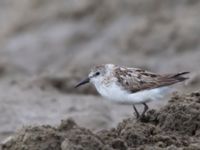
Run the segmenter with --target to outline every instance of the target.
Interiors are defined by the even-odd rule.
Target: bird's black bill
[[[78,88],[78,87],[87,83],[89,83],[90,79],[88,78],[87,78],[83,80],[74,87],[77,88]]]

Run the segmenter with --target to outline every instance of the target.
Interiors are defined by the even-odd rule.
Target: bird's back
[[[173,84],[184,81],[185,80],[189,78],[182,76],[189,73],[190,72],[184,72],[173,74],[166,74],[162,75],[153,73],[142,69],[134,68],[116,67],[114,71],[115,76],[117,79],[119,86],[132,93],[138,92],[144,90],[148,90],[161,87],[173,85]]]

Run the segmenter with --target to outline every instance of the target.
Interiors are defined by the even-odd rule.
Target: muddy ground
[[[145,119],[141,120],[137,120],[133,117],[124,120],[114,128],[97,132],[93,132],[85,128],[78,126],[72,119],[64,120],[57,126],[44,125],[40,126],[34,126],[24,127],[15,134],[4,141],[2,145],[2,150],[75,150],[109,150],[113,149],[120,150],[134,149],[143,150],[158,150],[162,149],[173,150],[181,149],[188,150],[196,150],[200,149],[200,91],[186,95],[180,95],[174,94],[174,95],[166,106],[157,111],[152,109],[147,114]]]
[[[58,137],[58,145],[66,139],[65,145],[72,143],[66,140],[74,137],[64,137],[71,134],[60,135],[59,128],[60,120],[66,120],[71,117],[76,123],[75,128],[83,127],[88,129],[80,129],[80,133],[88,134],[88,139],[93,131],[97,143],[101,144],[106,141],[98,132],[104,129],[109,130],[104,134],[115,134],[116,132],[111,132],[114,127],[118,132],[117,124],[126,118],[133,118],[133,111],[131,106],[118,105],[106,101],[97,94],[94,88],[90,85],[74,90],[74,85],[89,72],[91,66],[104,63],[113,63],[133,67],[139,67],[160,73],[171,73],[185,71],[190,71],[190,79],[183,83],[174,86],[174,91],[178,90],[180,95],[193,92],[199,90],[200,84],[200,15],[200,1],[196,0],[94,0],[80,0],[82,1],[70,0],[0,0],[0,111],[0,141],[4,141],[8,137],[14,134],[21,136],[24,134],[26,129],[31,135],[34,130],[38,128],[38,133],[50,130]],[[137,128],[143,135],[143,127],[152,125],[156,131],[155,135],[161,136],[167,132],[166,130],[157,132],[157,130],[170,128],[170,123],[159,119],[158,126],[151,121],[141,126],[141,130]],[[167,101],[171,99],[171,94],[160,101],[154,103],[150,103],[150,108],[158,110],[162,107],[166,108],[172,104],[167,105]],[[124,142],[125,135],[120,135],[119,142],[115,139],[117,144],[121,144],[127,147],[135,147],[129,143]],[[135,119],[126,121],[130,126],[134,124],[139,126],[140,122],[134,123]],[[167,121],[174,117],[169,111],[170,116],[161,116],[167,113],[158,114],[163,118],[167,117]],[[21,133],[15,133],[25,126],[30,125],[36,128],[24,128]],[[175,137],[178,141],[182,142],[181,137],[178,133]],[[156,140],[151,143],[159,143],[160,139],[153,136]],[[61,125],[68,126],[68,121],[64,121]],[[50,127],[39,127],[47,123]],[[163,142],[172,139],[167,136]],[[138,137],[130,133],[130,137]],[[198,136],[190,136],[192,140]],[[111,148],[112,142],[107,144]],[[177,126],[172,124],[171,129]],[[79,131],[68,130],[71,132],[79,132]],[[54,141],[54,136],[49,137]],[[142,146],[135,143],[137,147]],[[20,138],[15,140],[20,142]],[[146,145],[148,141],[144,139]],[[179,146],[174,144],[172,140],[172,145]]]

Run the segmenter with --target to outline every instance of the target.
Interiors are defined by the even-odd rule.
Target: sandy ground
[[[199,15],[200,11],[200,2],[197,0],[129,0],[83,0],[79,1],[69,0],[42,0],[0,0],[0,112],[0,141],[13,134],[24,126],[31,125],[39,125],[48,124],[52,126],[58,125],[62,119],[73,118],[78,125],[96,132],[102,129],[109,129],[115,126],[125,118],[129,117],[134,118],[131,106],[123,106],[110,103],[99,97],[92,86],[86,86],[78,90],[74,90],[74,85],[89,72],[91,66],[104,63],[113,63],[133,67],[139,67],[160,73],[170,73],[182,71],[190,71],[190,79],[184,83],[174,86],[182,93],[186,93],[199,90],[200,84],[200,19]],[[151,103],[149,107],[158,109],[166,104],[170,96],[156,103]]]
[[[200,92],[196,92],[186,95],[174,95],[167,105],[160,110],[161,111],[150,110],[147,115],[143,120],[127,119],[117,125],[117,127],[108,130],[104,130],[94,133],[87,129],[79,127],[72,119],[63,120],[59,126],[53,127],[48,125],[38,126],[33,126],[25,127],[20,130],[14,135],[5,140],[2,145],[2,150],[19,150],[23,149],[36,150],[92,150],[96,149],[103,150],[122,150],[131,149],[142,150],[140,149],[148,150],[173,149],[196,150],[200,148],[200,116],[199,112],[200,108]]]

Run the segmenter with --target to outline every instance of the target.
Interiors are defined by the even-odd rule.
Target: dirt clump
[[[102,130],[96,133],[84,128],[80,127],[71,119],[62,121],[58,127],[46,126],[25,127],[14,135],[2,143],[2,150],[34,150],[38,149],[43,150],[52,150],[50,149],[59,150],[92,150],[96,149],[101,150],[119,150],[134,149],[138,150],[143,149],[147,150],[152,149],[157,150],[161,149],[172,150],[177,149],[192,150],[196,150],[200,148],[200,116],[199,112],[200,108],[200,92],[194,92],[187,95],[181,95],[175,94],[166,106],[160,109],[159,111],[151,110],[147,113],[145,120],[136,120],[133,118],[129,118],[124,120],[115,128],[107,130]]]
[[[2,150],[23,150],[21,149],[28,150],[71,150],[82,149],[86,150],[95,149],[101,149],[105,147],[104,144],[98,136],[94,134],[89,130],[82,128],[78,127],[73,120],[69,119],[69,120],[62,121],[60,125],[57,127],[46,126],[26,127],[19,131],[16,135],[12,137],[2,145]]]
[[[18,150],[22,149],[26,150],[30,149],[35,150],[41,149],[46,150],[44,149],[55,150],[59,150],[60,144],[60,138],[58,134],[55,129],[55,128],[48,126],[41,126],[39,127],[28,127],[24,128],[14,136],[4,145],[3,144],[2,149]]]
[[[160,111],[158,116],[159,124],[160,128],[165,131],[168,132],[175,132],[179,134],[193,136],[199,136],[200,126],[200,93],[196,92],[194,92],[189,95],[183,96],[176,95],[170,100],[168,105],[162,109]]]

